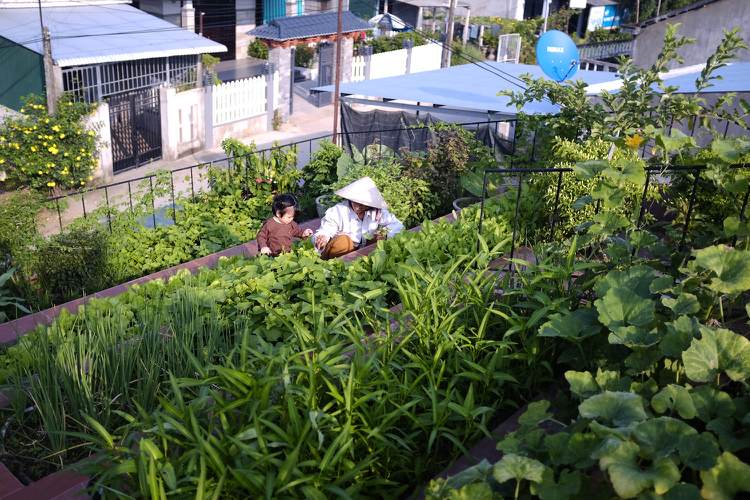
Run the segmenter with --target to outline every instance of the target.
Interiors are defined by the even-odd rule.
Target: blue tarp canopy
[[[471,112],[513,114],[517,113],[515,106],[509,106],[509,97],[497,95],[499,91],[509,90],[518,91],[525,87],[524,83],[517,78],[524,74],[530,74],[535,78],[546,78],[538,66],[532,65],[491,62],[487,61],[480,65],[468,64],[436,70],[398,76],[341,84],[340,89],[341,95],[358,96],[372,101],[373,106],[378,104],[379,99],[406,101]],[[615,73],[587,71],[578,71],[573,80],[582,80],[588,84],[602,83],[616,79]],[[549,114],[558,112],[558,107],[548,102],[534,102],[525,106],[523,112],[530,114]],[[335,89],[333,84],[313,89],[314,91],[331,92]]]

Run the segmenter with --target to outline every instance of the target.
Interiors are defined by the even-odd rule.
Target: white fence
[[[441,45],[431,43],[426,45],[417,46],[412,48],[410,58],[408,49],[402,49],[374,54],[369,59],[369,79],[374,79],[432,70],[440,68],[442,47]],[[351,81],[355,82],[367,79],[368,61],[365,56],[353,57]]]
[[[441,65],[442,48],[442,44],[430,43],[425,45],[417,46],[412,49],[410,73],[414,73],[433,70],[440,69]]]
[[[214,125],[224,124],[261,115],[266,113],[266,84],[267,74],[254,77],[238,80],[213,86],[212,90],[213,118]],[[278,107],[278,78],[274,78],[274,107]]]

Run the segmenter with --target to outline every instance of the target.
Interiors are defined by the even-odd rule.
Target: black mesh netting
[[[347,150],[351,152],[353,146],[362,151],[367,145],[376,144],[385,146],[394,150],[407,149],[411,151],[421,151],[425,150],[434,133],[429,126],[440,122],[428,113],[422,114],[418,117],[413,113],[377,110],[371,111],[356,111],[346,104],[342,104],[342,143]],[[466,125],[462,124],[465,128],[474,132],[476,138],[498,154],[510,154],[512,150],[512,142],[500,136],[497,132],[498,122],[490,122]]]

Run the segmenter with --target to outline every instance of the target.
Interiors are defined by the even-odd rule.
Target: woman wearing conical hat
[[[387,204],[371,178],[363,177],[339,190],[334,193],[345,200],[328,209],[321,221],[321,225],[313,237],[314,246],[321,252],[321,256],[325,259],[341,256],[369,243],[367,238],[382,239],[385,232],[389,238],[404,229],[403,224],[392,214],[387,209]]]

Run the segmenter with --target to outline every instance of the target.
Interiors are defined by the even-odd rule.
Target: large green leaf
[[[624,345],[631,348],[640,347],[648,347],[657,344],[661,339],[656,330],[651,330],[643,329],[635,326],[615,327],[608,337],[609,344]]]
[[[544,472],[542,482],[538,484],[532,482],[531,489],[531,493],[538,496],[542,500],[566,500],[578,497],[581,486],[581,476],[579,472],[564,470],[560,473],[559,481],[555,481],[554,471],[548,468]]]
[[[591,160],[589,161],[584,161],[576,163],[573,167],[573,170],[576,176],[584,180],[592,179],[609,166],[609,162],[602,160]]]
[[[564,375],[570,386],[571,392],[580,398],[585,399],[602,391],[590,372],[578,372],[570,370],[571,371],[566,371]]]
[[[724,452],[720,457],[716,466],[707,471],[701,471],[700,476],[703,483],[701,494],[704,499],[711,500],[730,500],[737,498],[737,494],[741,492],[750,492],[750,465],[746,464],[729,452]]]
[[[732,164],[737,163],[743,155],[749,151],[748,147],[749,143],[731,138],[729,139],[715,139],[711,144],[711,151],[723,161]]]
[[[715,437],[711,433],[705,432],[699,435],[687,435],[682,437],[677,446],[680,458],[685,465],[697,470],[705,470],[714,466],[720,453],[719,447]]]
[[[681,420],[669,417],[657,417],[638,423],[635,427],[632,433],[632,438],[639,444],[641,454],[649,458],[656,458],[667,457],[676,452],[679,441],[686,436],[695,436],[697,431]]]
[[[586,469],[590,467],[595,463],[592,454],[601,443],[601,439],[592,433],[583,433],[577,432],[573,433],[559,432],[559,433],[548,435],[544,438],[544,444],[554,465],[570,465],[580,469]]]
[[[590,308],[583,308],[570,312],[550,314],[549,320],[540,327],[539,336],[546,337],[555,337],[564,338],[572,340],[578,340],[595,335],[601,331],[601,326],[597,320],[597,314],[595,310]]]
[[[678,152],[679,151],[686,147],[691,146],[695,147],[696,144],[694,139],[677,129],[672,129],[669,133],[669,135],[663,134],[657,134],[655,140],[656,144],[668,153]]]
[[[620,327],[631,325],[639,327],[647,327],[653,322],[655,309],[653,300],[642,297],[632,290],[622,287],[610,288],[603,297],[596,300],[595,305],[599,315],[599,321],[606,326],[613,330]]]
[[[494,465],[493,470],[493,476],[498,483],[503,483],[509,480],[514,479],[518,481],[525,480],[539,484],[542,480],[545,467],[542,463],[534,459],[514,454],[505,454],[501,460]]]
[[[676,411],[682,418],[690,420],[696,417],[697,411],[689,391],[685,387],[673,384],[669,384],[658,392],[651,400],[651,405],[657,413],[664,413],[668,411]]]
[[[701,326],[701,338],[692,340],[690,347],[683,353],[682,358],[685,368],[686,374],[691,380],[699,382],[713,382],[719,374],[723,372],[731,379],[735,381],[745,380],[750,374],[750,341],[743,337],[729,330],[721,329],[716,330]]]
[[[709,288],[720,293],[735,294],[750,290],[750,251],[744,250],[738,250],[725,245],[717,245],[694,251],[695,265],[715,273],[716,277],[712,279]]]
[[[690,393],[697,412],[698,417],[704,422],[708,422],[712,420],[716,417],[729,417],[733,415],[735,411],[735,405],[730,395],[711,386],[707,385],[702,385],[695,388],[691,389]]]
[[[521,427],[530,428],[536,427],[540,423],[549,419],[552,415],[547,411],[550,406],[550,402],[546,400],[542,400],[529,403],[526,411],[519,417],[518,422]]]
[[[627,392],[616,392],[607,391],[593,396],[582,402],[579,406],[580,415],[585,418],[594,419],[620,427],[627,426],[646,419],[646,414],[643,405],[643,401],[640,396]]]
[[[692,340],[697,337],[699,330],[699,322],[693,317],[685,316],[681,316],[671,322],[665,323],[666,329],[666,333],[660,343],[660,350],[666,356],[679,359],[684,351],[688,349]]]
[[[621,215],[611,211],[607,211],[594,215],[592,218],[593,224],[588,229],[588,234],[595,235],[611,235],[628,226],[630,222],[628,219]]]
[[[650,298],[652,294],[650,287],[653,281],[660,277],[654,269],[648,266],[638,265],[630,268],[625,271],[614,270],[609,272],[606,276],[598,281],[595,287],[595,292],[598,297],[602,297],[612,288],[624,288],[632,291],[642,298]]]
[[[681,476],[680,471],[672,460],[668,458],[660,458],[656,460],[647,468],[642,468],[638,463],[639,446],[633,442],[610,439],[603,445],[598,454],[600,458],[600,467],[608,472],[610,480],[616,493],[623,498],[632,498],[637,496],[645,490],[652,488],[657,495],[662,495],[671,489],[679,480]]]
[[[696,296],[689,293],[680,293],[677,298],[666,297],[662,298],[662,304],[672,310],[675,316],[694,314],[700,311],[700,305]]]

